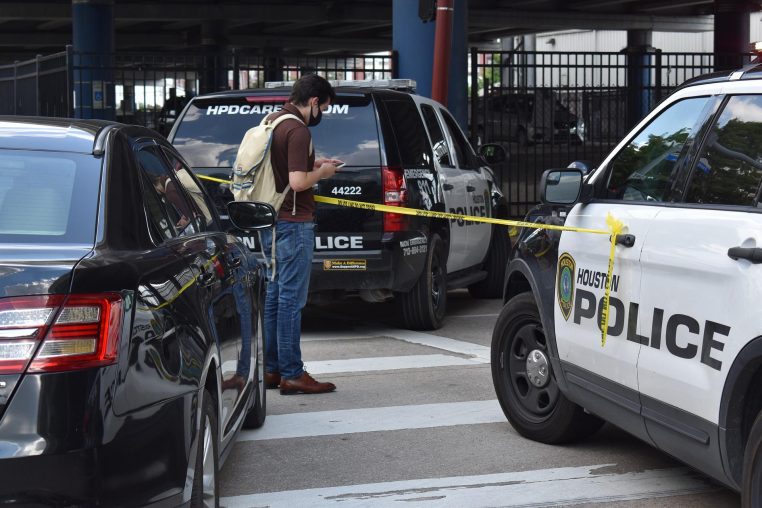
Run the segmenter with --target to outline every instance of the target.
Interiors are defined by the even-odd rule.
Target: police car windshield
[[[172,143],[194,168],[232,167],[241,140],[248,129],[259,124],[263,117],[281,108],[288,97],[259,96],[221,98],[195,100],[180,121]],[[311,129],[316,156],[342,159],[349,166],[378,166],[380,162],[379,140],[374,107],[369,96],[338,96],[336,102],[323,114],[321,123]]]
[[[43,152],[12,150],[0,150],[0,244],[14,243],[93,245],[95,236],[101,161],[91,155],[71,153]]]

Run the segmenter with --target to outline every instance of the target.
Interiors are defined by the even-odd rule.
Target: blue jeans
[[[267,286],[264,321],[265,335],[265,371],[273,373],[280,373],[283,378],[290,379],[298,378],[304,372],[300,346],[301,313],[307,299],[314,245],[314,222],[298,222],[276,221],[276,254],[275,279],[270,281],[272,266],[267,269]],[[269,260],[271,255],[272,237],[271,229],[261,232],[264,256]]]

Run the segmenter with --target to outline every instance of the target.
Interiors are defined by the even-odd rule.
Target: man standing
[[[312,188],[319,180],[333,176],[337,170],[332,159],[315,160],[310,131],[306,126],[315,126],[320,122],[322,114],[335,99],[335,94],[329,82],[317,75],[309,74],[295,81],[288,103],[278,112],[272,114],[268,119],[273,120],[282,115],[291,114],[303,120],[288,119],[279,124],[273,132],[271,158],[278,192],[283,192],[288,184],[291,188],[278,212],[275,229],[276,257],[274,281],[269,272],[265,306],[265,383],[268,389],[280,386],[280,394],[323,393],[335,391],[334,383],[319,383],[304,370],[300,346],[301,313],[307,299],[314,245],[314,219],[315,205]],[[262,231],[263,252],[271,252],[272,231]]]

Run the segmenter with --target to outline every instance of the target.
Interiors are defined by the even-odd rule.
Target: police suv
[[[762,67],[700,78],[685,85],[652,111],[589,175],[578,169],[547,170],[541,183],[542,204],[530,213],[529,221],[606,230],[608,213],[627,226],[618,237],[612,276],[608,276],[610,237],[573,231],[523,230],[505,276],[504,307],[495,326],[492,344],[492,370],[494,386],[506,417],[521,435],[546,443],[566,442],[592,435],[605,419],[742,493],[745,505],[762,504],[762,321],[757,306],[762,298]],[[606,283],[610,285],[608,337],[603,347],[600,327]]]
[[[316,157],[338,158],[347,164],[333,177],[317,183],[314,194],[335,198],[483,217],[507,217],[507,205],[488,165],[505,159],[505,151],[497,145],[483,145],[481,156],[476,154],[451,114],[439,103],[409,92],[415,83],[409,80],[333,82],[338,99],[326,111],[319,126],[311,128]],[[335,206],[317,203],[315,249],[310,286],[311,298],[335,298],[347,290],[356,292],[367,301],[384,301],[395,296],[406,326],[416,329],[435,329],[441,325],[445,312],[447,288],[467,287],[477,297],[499,297],[510,245],[505,229],[466,220],[434,219]],[[188,104],[176,122],[168,138],[199,174],[228,180],[243,133],[287,102],[292,82],[268,83],[268,89],[230,91],[196,97]],[[226,184],[207,183],[221,210],[232,198]],[[253,250],[256,246],[255,238],[243,238]]]

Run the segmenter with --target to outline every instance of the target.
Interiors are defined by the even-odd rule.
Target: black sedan
[[[265,418],[262,324],[263,271],[237,238],[220,228],[220,219],[200,185],[176,151],[158,134],[145,128],[98,121],[0,117],[0,504],[27,506],[217,506],[218,471],[242,427],[261,427]],[[229,212],[238,225],[251,230],[273,225],[274,212],[267,204],[233,203]]]

